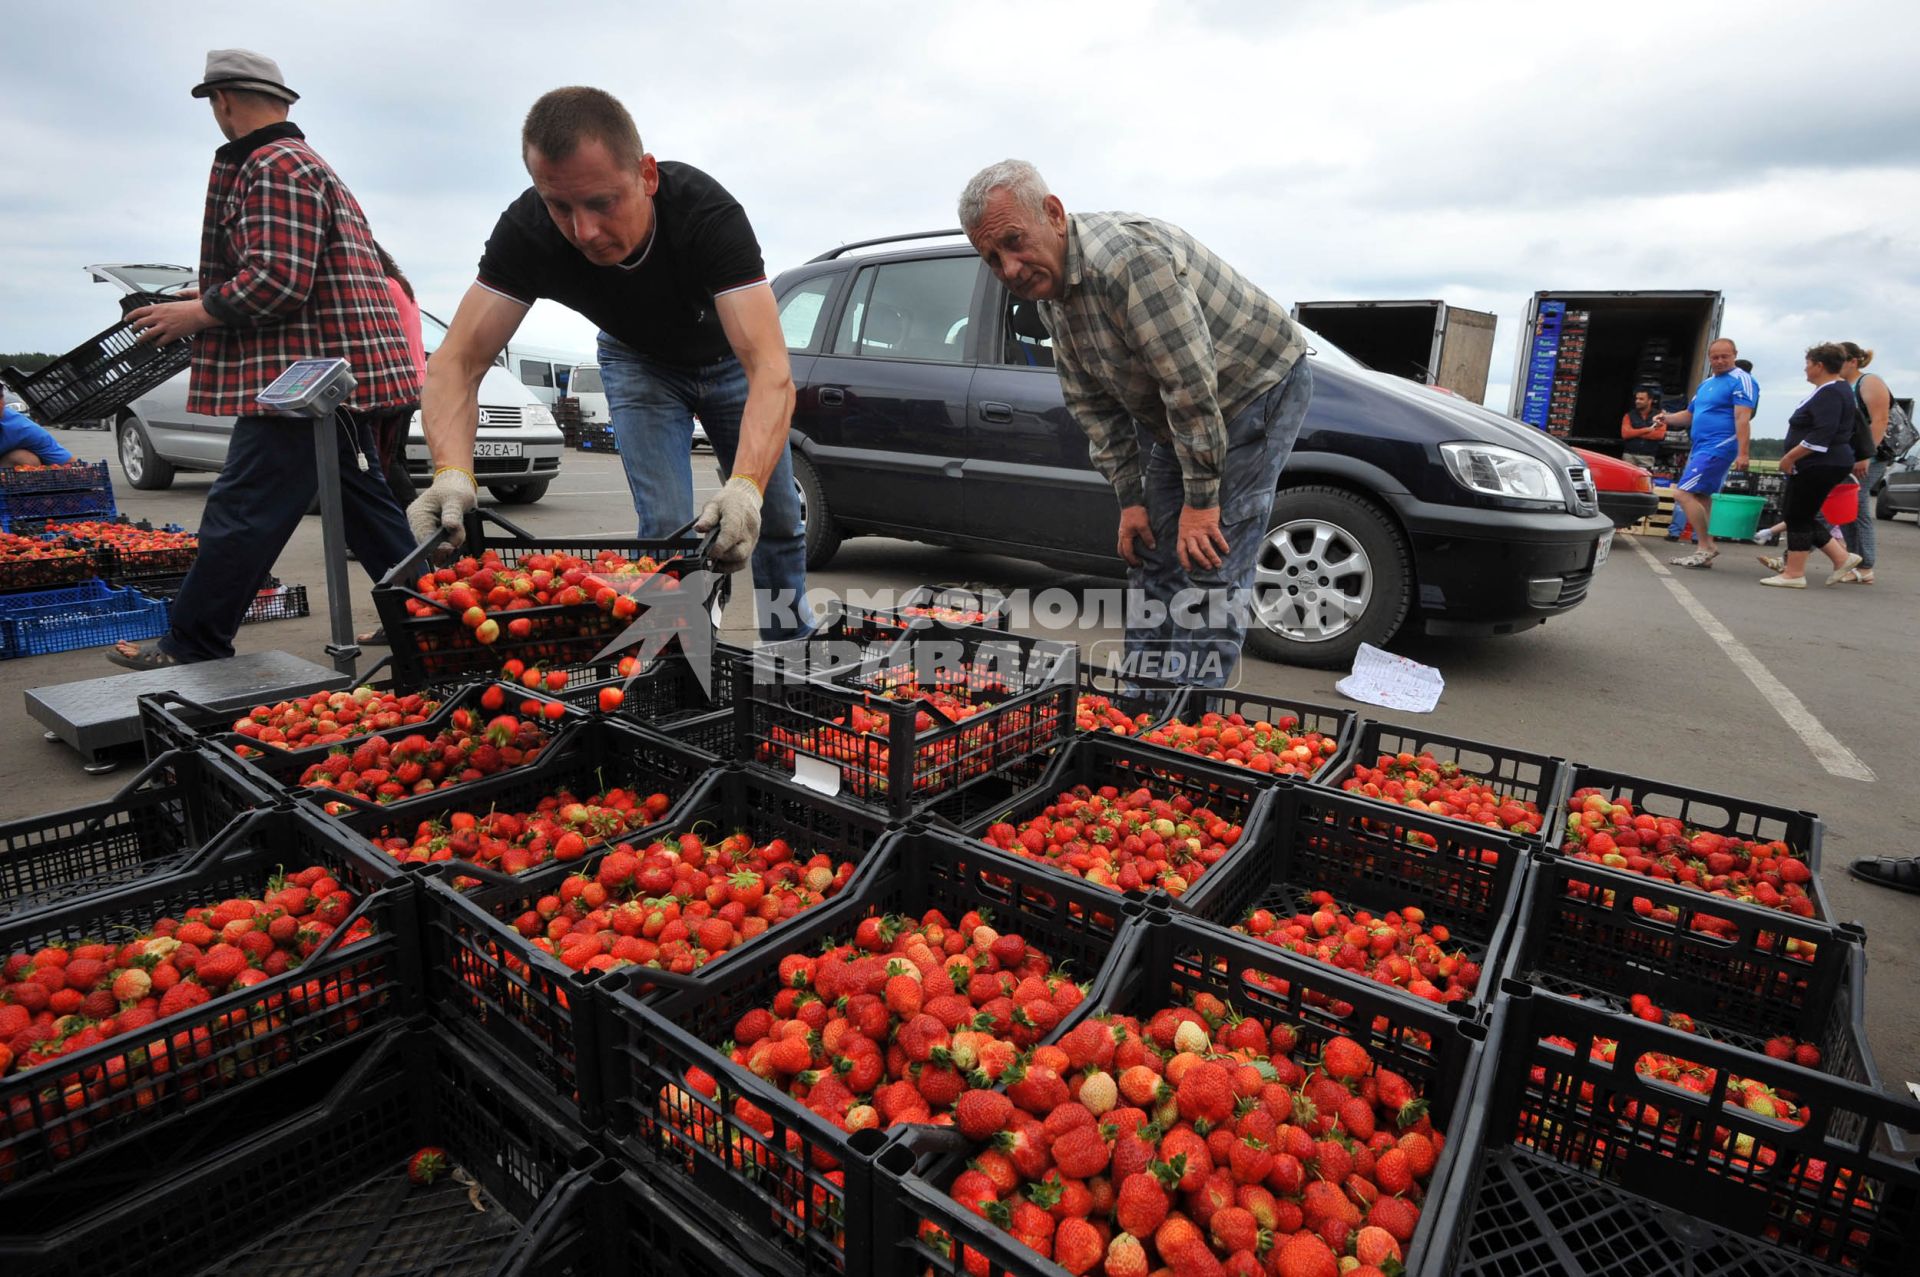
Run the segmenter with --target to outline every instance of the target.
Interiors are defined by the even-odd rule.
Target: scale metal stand
[[[102,757],[103,751],[137,743],[143,738],[136,702],[138,695],[169,691],[215,709],[237,709],[306,692],[352,686],[361,652],[355,641],[345,548],[341,487],[334,415],[356,383],[344,359],[298,360],[256,398],[265,413],[310,417],[315,452],[331,639],[325,647],[332,669],[281,650],[250,654],[220,660],[102,677],[31,689],[25,692],[26,709],[46,727],[45,740],[67,743],[82,755],[84,770],[90,774],[110,773],[119,763]]]

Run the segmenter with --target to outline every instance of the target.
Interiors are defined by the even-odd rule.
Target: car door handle
[[[978,406],[979,417],[985,421],[1002,423],[1011,422],[1013,418],[1013,411],[1011,405],[993,401],[983,401]]]
[[[845,390],[835,387],[821,387],[818,393],[819,403],[823,406],[843,406],[846,400]]]

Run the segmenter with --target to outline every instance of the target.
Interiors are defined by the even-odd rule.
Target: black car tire
[[[128,413],[119,420],[116,437],[122,470],[132,487],[141,490],[162,490],[170,487],[175,477],[175,467],[155,451],[139,421]]]
[[[1394,520],[1371,501],[1346,489],[1321,485],[1282,489],[1275,501],[1267,539],[1256,563],[1255,608],[1246,640],[1254,653],[1267,659],[1312,668],[1348,668],[1362,642],[1382,647],[1399,629],[1412,607],[1414,576],[1410,551]],[[1284,593],[1301,599],[1296,616],[1307,623],[1301,629],[1323,628],[1327,637],[1316,639],[1283,633],[1273,625],[1288,618],[1260,615]],[[1342,620],[1320,595],[1323,590],[1359,603],[1359,615]],[[1331,563],[1355,563],[1354,571],[1324,574],[1315,547],[1332,554]],[[1284,534],[1291,551],[1282,551],[1279,538]]]
[[[1884,521],[1893,521],[1897,512],[1892,504],[1889,491],[1883,486],[1875,500],[1874,513],[1877,520]]]
[[[804,511],[806,557],[804,566],[809,570],[817,570],[826,566],[836,554],[843,536],[832,518],[817,471],[805,456],[796,450],[792,453],[793,471],[800,488]]]
[[[538,502],[547,494],[551,480],[538,480],[521,483],[489,485],[488,489],[496,500],[505,504],[523,505]]]

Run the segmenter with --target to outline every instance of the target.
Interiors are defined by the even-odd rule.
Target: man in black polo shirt
[[[794,391],[784,338],[756,237],[743,209],[717,181],[695,168],[645,153],[634,121],[618,101],[599,89],[575,87],[553,90],[534,103],[523,128],[523,157],[534,184],[503,213],[486,245],[477,274],[427,372],[422,422],[435,465],[433,485],[408,508],[414,534],[423,540],[441,527],[456,530],[477,499],[472,457],[479,383],[536,298],[558,300],[599,325],[599,357],[616,436],[643,536],[665,536],[692,520],[691,430],[697,413],[726,483],[699,513],[699,529],[715,529],[714,566],[730,573],[753,563],[763,641],[775,641],[806,633],[804,524],[788,446]]]

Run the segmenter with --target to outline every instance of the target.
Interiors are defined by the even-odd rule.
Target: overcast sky
[[[1762,433],[1777,434],[1801,384],[1800,352],[1814,340],[1850,337],[1872,347],[1897,394],[1920,390],[1920,6],[1909,4],[1598,4],[1145,2],[765,3],[511,5],[485,2],[159,5],[155,3],[6,3],[0,137],[0,350],[64,350],[114,320],[113,298],[79,269],[90,261],[195,261],[207,166],[219,138],[205,104],[188,97],[210,47],[247,46],[275,57],[302,98],[293,117],[351,187],[431,310],[450,316],[499,210],[527,184],[516,145],[519,120],[540,91],[569,82],[601,85],[627,102],[651,151],[713,172],[747,207],[775,273],[841,241],[953,224],[956,191],[976,168],[1010,154],[1035,161],[1070,209],[1124,208],[1178,221],[1280,299],[1439,298],[1500,317],[1488,403],[1504,410],[1525,303],[1536,289],[1720,288],[1727,296],[1725,325],[1775,394],[1763,398]],[[544,302],[521,330],[531,341],[589,350],[592,327]]]

